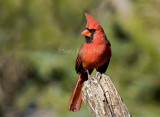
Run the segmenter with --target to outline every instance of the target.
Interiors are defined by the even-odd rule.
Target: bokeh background
[[[106,74],[110,76],[112,80],[132,115],[136,117],[160,117],[160,6],[160,0],[0,0],[0,117],[91,117],[91,115],[83,103],[80,112],[73,113],[67,110],[67,106],[77,78],[77,75],[74,69],[76,56],[81,45],[84,41],[84,37],[79,34],[84,30],[86,22],[84,15],[85,11],[97,19],[103,27],[106,34],[111,43],[113,52],[110,64]]]

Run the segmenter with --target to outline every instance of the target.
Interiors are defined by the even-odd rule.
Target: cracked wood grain
[[[123,102],[115,87],[109,77],[103,74],[101,78],[100,74],[96,76],[98,77],[92,77],[87,81],[84,84],[84,86],[82,90],[82,97],[85,104],[94,117],[131,117],[131,116],[126,106]]]

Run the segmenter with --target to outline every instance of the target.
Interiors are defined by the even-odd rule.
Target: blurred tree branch
[[[24,82],[27,78],[26,75],[25,66],[20,63],[20,61],[19,61],[14,57],[14,53],[13,52],[7,53],[0,52],[0,71],[0,116],[4,117],[10,114],[14,117],[16,116],[13,109],[12,110],[12,106],[14,102],[14,100],[17,94],[21,89],[21,88],[24,84]]]

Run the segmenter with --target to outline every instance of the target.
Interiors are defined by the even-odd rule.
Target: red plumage
[[[96,68],[98,72],[103,73],[105,72],[108,66],[110,60],[111,54],[111,47],[110,43],[107,39],[105,34],[102,28],[98,22],[92,17],[86,13],[85,14],[87,21],[86,27],[84,31],[82,33],[86,38],[86,42],[83,43],[79,52],[76,60],[76,64],[75,68],[77,72],[78,73],[79,73],[77,81],[73,92],[68,106],[68,110],[77,111],[79,111],[81,106],[82,100],[82,92],[83,82],[87,80],[88,79],[88,75],[86,71],[87,70],[88,70],[90,75],[95,67]]]

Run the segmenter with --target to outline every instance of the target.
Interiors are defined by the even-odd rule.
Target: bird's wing
[[[82,61],[79,55],[78,55],[76,60],[75,69],[78,74],[83,67],[82,66]]]
[[[105,73],[108,67],[110,60],[110,58],[107,62],[100,67],[99,66],[96,70],[101,73]]]

